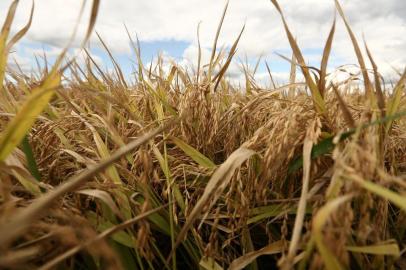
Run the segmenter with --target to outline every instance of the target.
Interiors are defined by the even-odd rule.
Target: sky
[[[214,38],[226,1],[220,0],[178,0],[174,1],[156,0],[101,0],[98,18],[95,28],[114,55],[127,75],[131,73],[136,57],[132,50],[124,25],[128,28],[134,38],[136,34],[140,40],[143,62],[150,63],[160,53],[167,59],[190,68],[196,67],[197,59],[197,27],[200,21],[200,40],[203,52],[203,63],[208,63]],[[264,59],[268,62],[277,81],[286,81],[289,73],[289,63],[278,56],[277,53],[290,57],[291,52],[279,14],[269,0],[230,0],[218,44],[229,49],[245,23],[245,29],[240,41],[235,59],[229,70],[229,77],[239,80],[242,76],[240,63],[247,61],[252,69],[260,55],[262,60],[255,76],[258,80],[268,84],[268,75],[265,68]],[[339,0],[341,5],[361,46],[364,38],[378,65],[380,72],[389,80],[396,74],[395,70],[402,71],[406,65],[406,0]],[[36,0],[33,21],[29,33],[13,48],[10,60],[12,66],[15,60],[27,71],[35,69],[34,55],[40,56],[45,52],[49,58],[57,55],[68,42],[77,21],[82,1],[76,0]],[[303,52],[306,62],[310,65],[319,66],[323,48],[336,12],[333,0],[278,0],[289,26]],[[341,18],[337,14],[337,27],[329,65],[331,71],[343,64],[353,64],[357,63],[350,39]],[[12,30],[14,34],[28,21],[32,0],[20,0]],[[111,67],[107,55],[94,33],[90,41],[91,51],[96,61],[107,68]],[[79,46],[87,27],[91,1],[88,0],[83,18],[80,22],[76,40],[72,47]],[[0,21],[4,20],[11,0],[0,0]]]

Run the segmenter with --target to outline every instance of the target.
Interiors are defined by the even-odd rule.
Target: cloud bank
[[[216,0],[199,1],[195,0],[182,0],[174,1],[152,0],[146,1],[102,0],[96,30],[107,42],[114,53],[122,55],[131,55],[130,44],[124,28],[124,23],[133,35],[137,34],[141,41],[151,43],[165,41],[174,46],[165,51],[170,56],[178,41],[189,44],[182,54],[183,61],[195,62],[197,54],[196,45],[196,31],[198,23],[201,22],[200,40],[206,56],[210,49],[225,2]],[[392,67],[403,69],[406,64],[406,0],[360,0],[356,1],[342,0],[340,2],[360,43],[364,37],[383,74],[393,74]],[[221,45],[230,46],[245,23],[246,27],[238,48],[238,57],[242,58],[255,59],[261,55],[271,63],[282,63],[274,53],[278,52],[289,55],[290,50],[279,15],[269,0],[248,1],[244,0],[231,0],[219,41]],[[318,0],[278,0],[290,27],[310,64],[317,64],[321,56],[321,51],[335,15],[334,1]],[[36,2],[33,24],[30,31],[24,39],[20,48],[40,48],[43,43],[55,50],[66,45],[77,20],[82,1],[42,0]],[[356,59],[348,36],[341,19],[337,18],[337,29],[331,59],[331,67],[346,63],[356,63]],[[31,4],[31,0],[21,0],[15,21],[14,31],[23,26],[27,20]],[[87,1],[87,7],[79,27],[78,42],[84,35],[91,1]],[[4,18],[11,0],[1,0],[0,5],[0,18]],[[287,71],[281,69],[287,66],[273,64],[276,71],[282,73]],[[98,46],[96,35],[92,36],[92,46]],[[27,50],[20,58],[29,57]]]

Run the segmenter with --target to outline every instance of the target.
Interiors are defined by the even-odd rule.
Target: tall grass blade
[[[392,96],[389,101],[387,107],[387,114],[388,116],[392,116],[396,114],[398,112],[400,105],[401,98],[405,90],[406,80],[406,68],[405,68],[403,73],[399,80],[394,88]],[[386,129],[387,134],[388,133],[392,126],[393,121],[388,121],[390,122],[387,122],[385,127]]]
[[[277,88],[274,80],[270,69],[268,64],[266,60],[265,63],[270,79],[272,84],[273,89],[276,89]]]
[[[39,171],[38,168],[33,152],[27,136],[24,136],[24,137],[21,144],[22,149],[26,157],[28,168],[31,173],[33,177],[39,181],[41,180],[41,176]]]
[[[391,243],[385,243],[373,245],[363,246],[346,246],[346,249],[351,252],[368,254],[381,255],[388,255],[396,257],[399,257],[400,255],[399,245],[395,241],[391,241]]]
[[[0,34],[0,98],[1,104],[9,111],[13,109],[7,97],[3,84],[5,76],[6,69],[8,56],[9,52],[7,46],[7,41],[10,31],[12,22],[13,22],[17,6],[19,1],[15,0],[10,4],[7,15],[2,27]]]
[[[326,110],[325,103],[323,98],[318,89],[318,88],[313,79],[306,64],[302,54],[293,36],[290,31],[284,16],[280,7],[277,0],[270,0],[280,13],[283,24],[291,47],[293,51],[294,55],[298,62],[301,68],[303,74],[305,78],[307,84],[311,92],[315,108],[318,113],[322,115],[325,114]]]
[[[331,51],[334,35],[335,31],[336,19],[334,18],[333,24],[332,26],[328,37],[324,48],[323,53],[322,59],[320,67],[320,79],[318,85],[319,91],[321,96],[324,98],[325,94],[326,85],[327,67],[329,58]]]
[[[213,70],[215,66],[215,57],[217,49],[217,44],[220,33],[224,20],[228,8],[229,2],[229,0],[227,0],[219,24],[217,29],[215,38],[213,43],[212,52],[211,54],[209,66],[208,73],[207,77],[210,82]]]
[[[202,54],[201,50],[200,37],[200,28],[201,22],[199,22],[198,25],[197,29],[197,33],[198,51],[198,58],[197,67],[196,82],[198,86],[199,84],[200,73],[201,67],[201,60]]]
[[[83,44],[87,43],[93,31],[97,18],[99,8],[100,4],[100,0],[92,0],[92,5],[90,18],[88,27],[85,38],[83,42]],[[83,45],[82,46],[83,48]]]
[[[352,180],[368,191],[373,193],[388,200],[398,207],[404,211],[406,211],[406,197],[400,194],[386,188],[382,186],[369,181],[364,180],[355,174],[354,176],[348,177]]]
[[[32,5],[29,19],[26,25],[19,31],[14,35],[8,43],[5,50],[7,52],[9,52],[14,45],[26,34],[31,26],[33,17],[34,9],[34,1],[32,1]]]
[[[343,20],[353,45],[354,50],[360,66],[364,81],[364,85],[367,96],[372,105],[375,105],[375,99],[373,93],[373,88],[370,81],[364,59],[361,51],[355,36],[345,16],[340,4],[339,4],[338,0],[334,0],[338,11]]]
[[[301,189],[302,189],[294,224],[292,235],[286,260],[287,263],[290,263],[296,255],[304,221],[306,210],[307,199],[310,180],[311,153],[313,145],[313,143],[311,136],[314,136],[312,130],[308,129],[308,133],[305,139],[303,149],[303,155],[304,159],[303,164],[303,181]]]
[[[109,56],[112,63],[113,63],[114,69],[119,79],[123,86],[127,88],[128,86],[124,77],[124,75],[120,67],[116,61],[112,53],[106,44],[98,33],[96,31],[96,34],[104,49],[105,49]]]
[[[221,80],[228,68],[236,51],[238,43],[245,28],[245,24],[236,40],[233,44],[231,48],[227,59],[225,63],[219,72],[213,79],[214,80],[216,80],[217,79],[216,83],[214,87],[214,92],[216,91],[219,84]]]
[[[332,86],[334,92],[336,96],[341,109],[343,113],[344,118],[347,123],[348,127],[354,129],[356,125],[355,126],[355,121],[352,116],[345,102],[341,96],[338,89],[337,88],[333,83]]]
[[[197,163],[201,166],[208,169],[215,169],[217,166],[207,157],[191,146],[180,139],[172,136],[170,139],[171,140],[191,158]]]
[[[381,117],[385,117],[385,98],[382,89],[380,81],[380,76],[378,70],[378,68],[367,45],[365,41],[364,42],[365,48],[369,59],[373,68],[375,84],[375,87],[377,99],[377,105],[381,112]]]
[[[29,130],[36,120],[38,115],[45,109],[56,90],[60,85],[60,74],[58,68],[58,62],[49,75],[41,86],[34,89],[26,101],[19,110],[17,114],[11,121],[1,135],[0,142],[0,161],[3,161],[17,145],[19,145],[28,132]]]
[[[294,96],[295,92],[295,86],[294,86],[296,82],[296,70],[297,66],[296,59],[294,53],[292,55],[290,71],[289,82],[290,85],[292,85],[289,89],[288,96],[291,100]]]

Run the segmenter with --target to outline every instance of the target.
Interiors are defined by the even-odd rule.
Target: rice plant
[[[99,1],[94,0],[82,49],[88,58],[82,66],[73,58],[67,58],[68,45],[50,69],[38,69],[36,77],[7,67],[7,59],[11,49],[29,30],[33,12],[25,27],[10,37],[18,1],[12,2],[0,35],[0,269],[185,269],[401,269],[405,267],[406,196],[406,113],[405,92],[406,68],[392,89],[384,91],[379,71],[367,46],[365,56],[338,1],[336,8],[347,29],[361,73],[338,85],[330,81],[327,67],[335,32],[335,19],[326,38],[320,68],[308,66],[277,1],[270,0],[280,14],[293,55],[290,83],[270,89],[259,87],[248,70],[244,68],[246,83],[241,89],[230,83],[226,75],[243,35],[244,27],[229,50],[217,50],[217,41],[227,9],[226,5],[215,37],[210,63],[201,63],[200,53],[196,73],[174,63],[165,73],[162,58],[150,66],[143,66],[139,43],[128,34],[138,62],[135,82],[128,81],[104,41],[100,39],[114,66],[114,73],[105,73],[85,47],[96,23]],[[304,74],[304,82],[295,82],[296,67]],[[363,83],[354,85],[359,76]],[[367,62],[374,68],[367,69]]]

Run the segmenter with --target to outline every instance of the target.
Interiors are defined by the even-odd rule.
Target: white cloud
[[[130,53],[128,38],[123,26],[124,22],[133,34],[138,33],[140,40],[149,41],[167,39],[180,40],[190,42],[191,46],[185,50],[184,55],[188,61],[196,62],[196,29],[199,21],[202,21],[201,30],[201,41],[203,48],[203,62],[207,62],[210,49],[224,5],[224,1],[212,0],[203,1],[193,0],[164,1],[160,0],[138,1],[112,0],[102,0],[96,29],[114,52]],[[383,74],[392,74],[391,65],[402,69],[406,63],[406,0],[361,0],[355,1],[344,0],[340,1],[349,21],[361,44],[363,34]],[[246,23],[246,28],[239,45],[238,56],[258,57],[261,53],[268,56],[277,51],[288,51],[288,44],[279,15],[269,0],[248,1],[244,0],[231,0],[220,37],[219,44],[231,45],[237,36],[243,24]],[[279,0],[280,4],[290,27],[302,49],[319,49],[323,47],[335,12],[334,1],[318,0]],[[70,37],[79,13],[81,1],[43,0],[36,2],[33,24],[25,40],[27,42],[43,42],[58,47],[64,46]],[[347,33],[339,17],[332,57],[338,63],[356,63],[356,59]],[[17,13],[14,31],[22,27],[27,20],[31,3],[31,0],[21,0]],[[79,28],[78,41],[84,35],[91,1],[87,1],[87,8]],[[1,0],[0,5],[0,18],[4,18],[11,0]],[[96,38],[93,34],[93,45]]]

